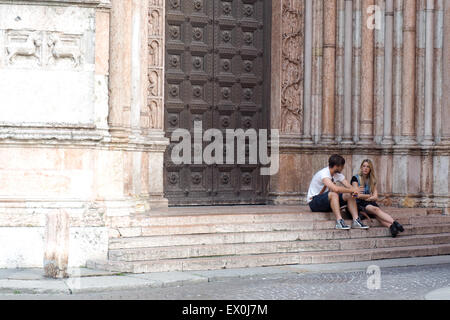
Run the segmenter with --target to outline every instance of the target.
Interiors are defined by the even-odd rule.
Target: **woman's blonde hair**
[[[361,177],[361,184],[363,187],[366,183],[366,177],[363,175],[362,170],[364,163],[366,163],[368,164],[370,169],[369,178],[368,184],[370,187],[371,192],[373,192],[375,189],[377,182],[375,174],[374,166],[371,160],[370,159],[366,159],[362,161],[359,172],[359,176]]]

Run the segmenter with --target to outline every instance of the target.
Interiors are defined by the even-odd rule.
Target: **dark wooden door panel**
[[[265,122],[266,102],[264,98],[264,21],[265,5],[263,0],[168,0],[166,11],[166,43],[165,128],[168,138],[178,127],[190,130],[193,139],[194,121],[202,121],[203,130],[214,128],[222,130],[224,138],[226,129],[263,129],[267,127]],[[211,164],[174,165],[170,158],[173,143],[165,154],[165,193],[171,205],[255,204],[265,203],[265,179],[259,174],[260,166],[256,164]],[[235,157],[238,150],[235,146]]]

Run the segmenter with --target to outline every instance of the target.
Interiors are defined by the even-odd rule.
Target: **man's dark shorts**
[[[309,204],[310,208],[313,212],[331,212],[332,210],[330,203],[329,196],[329,192],[327,192],[320,195],[315,196]],[[339,193],[339,202],[341,207],[347,204],[347,202],[343,200],[343,195]]]

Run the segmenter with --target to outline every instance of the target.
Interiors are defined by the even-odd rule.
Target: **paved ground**
[[[104,291],[101,286],[97,286],[97,292],[93,292],[95,281],[89,286],[91,292],[76,291],[72,294],[65,293],[41,294],[24,294],[18,289],[12,291],[12,285],[6,293],[0,294],[0,299],[117,299],[183,300],[268,300],[329,299],[348,300],[371,299],[381,300],[388,299],[422,299],[429,298],[450,300],[450,258],[447,256],[441,257],[383,260],[383,261],[304,266],[290,266],[275,268],[260,268],[182,273],[171,273],[155,275],[106,275],[102,284],[112,281],[116,284],[121,282],[126,283],[131,280],[148,281],[148,285],[133,289],[114,291]],[[27,276],[9,277],[14,283]],[[367,273],[367,267],[371,265],[378,265],[379,269],[376,268]],[[32,271],[28,275],[28,281],[35,281]],[[62,282],[52,282],[56,286]],[[90,280],[83,278],[81,282]],[[0,293],[2,287],[0,279]]]

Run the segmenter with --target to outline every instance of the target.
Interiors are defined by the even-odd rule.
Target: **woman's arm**
[[[366,200],[369,201],[376,201],[374,202],[378,201],[378,195],[377,186],[375,185],[374,189],[371,196]]]
[[[372,195],[367,195],[360,192],[361,193],[359,193],[357,198],[359,199],[366,200],[370,198],[371,196]],[[358,182],[353,182],[352,186],[361,190],[361,188],[359,186]]]

